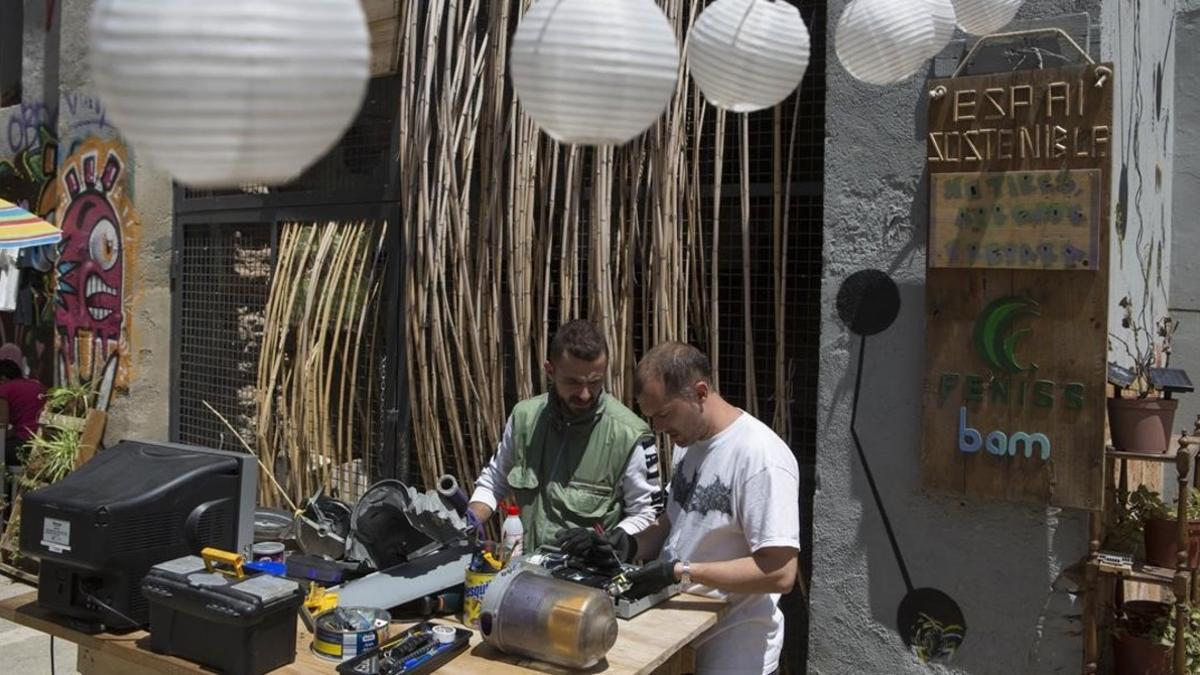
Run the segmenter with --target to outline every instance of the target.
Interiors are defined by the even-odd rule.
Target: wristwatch
[[[680,583],[685,586],[691,585],[690,561],[685,560],[681,562],[682,571],[681,572]]]

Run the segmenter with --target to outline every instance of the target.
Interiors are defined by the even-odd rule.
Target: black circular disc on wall
[[[910,591],[903,599],[897,611],[897,628],[904,643],[922,663],[946,661],[953,656],[965,637],[967,627],[961,609],[955,601],[942,591],[931,588],[920,588]]]
[[[867,269],[854,273],[843,281],[837,296],[836,305],[839,318],[854,333],[865,336],[877,334],[889,328],[897,317],[900,307],[900,294],[897,286],[888,274],[876,269]]]

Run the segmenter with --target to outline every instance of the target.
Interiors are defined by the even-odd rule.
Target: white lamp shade
[[[689,33],[687,51],[688,67],[706,99],[715,106],[739,113],[755,111],[776,105],[796,89],[803,78],[810,57],[810,36],[797,8],[785,0],[717,0],[703,11]]]
[[[943,50],[953,37],[956,26],[956,13],[951,0],[927,0],[934,25],[934,36],[928,52],[929,57],[935,56]]]
[[[964,31],[977,35],[984,35],[997,32],[1012,21],[1024,0],[953,0],[958,23]]]
[[[517,27],[511,48],[510,71],[514,90],[521,105],[543,131],[562,143],[594,145],[620,145],[642,134],[661,116],[674,91],[678,77],[679,51],[671,24],[653,0],[539,0],[530,7]]]
[[[172,174],[179,182],[199,187],[224,187],[255,183],[278,184],[295,177],[336,143],[360,107],[369,75],[370,49],[364,13],[358,0],[97,0],[91,19],[91,65],[97,91],[115,125],[135,149]]]
[[[903,81],[916,73],[930,56],[930,48],[935,36],[934,23],[927,0],[854,0],[844,8],[836,29],[835,46],[838,59],[852,76],[867,83],[883,85]]]

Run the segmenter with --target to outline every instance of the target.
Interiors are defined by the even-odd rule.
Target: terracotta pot
[[[1177,564],[1177,520],[1152,519],[1144,525],[1144,539],[1147,563],[1154,566],[1174,569]],[[1200,521],[1189,521],[1188,567],[1194,569],[1200,566]]]
[[[1114,675],[1173,675],[1172,647],[1160,644],[1124,633],[1118,633],[1113,640],[1114,660]]]
[[[1169,614],[1171,606],[1165,602],[1146,600],[1131,600],[1121,603],[1121,612],[1124,616],[1122,623],[1127,632],[1136,635],[1143,635],[1149,631],[1156,620]]]
[[[1111,398],[1107,400],[1108,413],[1113,445],[1117,450],[1147,454],[1163,454],[1168,450],[1178,399],[1133,399]]]

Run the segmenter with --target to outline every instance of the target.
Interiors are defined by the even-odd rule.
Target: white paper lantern
[[[678,78],[679,52],[672,26],[653,0],[539,0],[531,6],[518,25],[511,48],[510,69],[514,91],[522,106],[544,132],[560,142],[593,145],[620,145],[643,133],[660,117],[672,95]]]
[[[785,0],[718,0],[703,11],[689,33],[687,51],[688,68],[707,100],[715,106],[736,112],[749,112],[774,106],[793,92],[802,80],[809,61],[810,51],[809,33],[796,7]]]
[[[932,58],[941,52],[953,37],[956,26],[956,13],[951,0],[927,0],[934,26],[934,36],[927,55]]]
[[[953,0],[959,26],[966,32],[977,35],[984,35],[997,32],[1012,21],[1024,0]]]
[[[97,0],[91,21],[91,64],[97,91],[113,122],[135,149],[171,173],[180,182],[195,186],[222,187],[253,183],[278,184],[293,178],[336,143],[360,107],[369,75],[370,48],[363,10],[358,0]]]
[[[844,10],[836,29],[835,41],[836,53],[843,66],[857,79],[873,84],[890,84],[902,81],[914,75],[930,56],[929,51],[935,35],[933,20],[926,0],[853,0]]]

